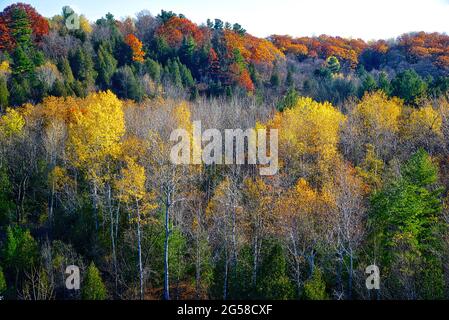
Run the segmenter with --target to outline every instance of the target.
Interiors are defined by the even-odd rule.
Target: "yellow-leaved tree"
[[[370,144],[373,145],[380,158],[385,161],[393,156],[398,144],[398,135],[400,128],[400,122],[403,109],[403,101],[397,98],[388,98],[386,94],[381,91],[377,92],[367,93],[357,105],[349,111],[349,115],[342,134],[342,147],[346,156],[351,159],[354,163],[359,164],[362,160],[366,151],[366,145]]]
[[[275,128],[279,129],[279,160],[281,165],[293,180],[293,184],[297,178],[302,176],[311,177],[313,182],[321,182],[329,177],[329,172],[335,159],[339,156],[337,147],[339,140],[340,127],[345,122],[345,116],[338,110],[329,103],[319,103],[309,98],[300,98],[295,106],[282,112],[278,112],[268,124],[268,128]]]
[[[107,197],[107,203],[111,202],[111,169],[121,152],[121,140],[125,132],[125,125],[124,114],[122,108],[122,103],[111,91],[106,92],[92,93],[84,99],[79,101],[79,105],[70,111],[70,120],[68,128],[68,139],[67,146],[68,156],[73,166],[85,174],[86,178],[90,183],[92,187],[92,195],[96,227],[98,230],[98,221],[99,191],[104,190]]]
[[[144,167],[138,164],[133,158],[125,156],[126,167],[121,170],[121,178],[115,182],[115,188],[118,192],[118,200],[123,203],[131,210],[132,222],[135,223],[137,231],[137,239],[139,268],[140,290],[140,299],[144,299],[144,281],[142,259],[142,250],[141,241],[142,225],[146,223],[148,219],[146,219],[151,211],[157,208],[157,204],[155,202],[155,193],[147,192],[146,187],[146,176]]]

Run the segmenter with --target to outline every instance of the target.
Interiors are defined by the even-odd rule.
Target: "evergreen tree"
[[[391,85],[387,75],[385,72],[381,72],[379,76],[378,83],[378,88],[384,92],[385,94],[390,95],[391,93]]]
[[[17,46],[13,54],[13,73],[16,74],[24,74],[28,76],[34,69],[34,65],[32,61],[22,46]]]
[[[75,78],[81,82],[86,89],[93,84],[96,77],[96,74],[94,70],[94,66],[93,61],[91,57],[84,49],[80,47],[75,52],[71,54],[70,58],[70,62],[73,73]]]
[[[14,106],[19,106],[29,101],[31,95],[31,91],[29,81],[28,79],[19,77],[15,77],[12,81],[10,93],[10,104]]]
[[[103,300],[107,299],[107,293],[106,288],[100,275],[99,271],[96,267],[93,262],[89,265],[82,287],[82,296],[83,300]]]
[[[15,276],[16,280],[18,280],[19,273],[23,271],[28,270],[37,262],[38,248],[37,243],[31,235],[29,231],[16,226],[8,226],[6,230],[6,242],[2,254],[2,261],[4,264],[6,271]]]
[[[97,59],[96,69],[98,73],[98,77],[97,79],[99,86],[103,89],[109,88],[111,83],[111,79],[117,68],[117,61],[112,54],[110,47],[105,45],[101,44],[98,50]]]
[[[311,278],[304,283],[304,298],[308,300],[327,300],[328,298],[326,291],[326,286],[321,270],[315,267]]]
[[[145,67],[146,71],[153,80],[157,83],[159,83],[161,79],[161,67],[159,63],[154,60],[150,58],[148,58],[145,62]]]
[[[181,79],[182,79],[182,83],[185,88],[189,88],[193,86],[194,86],[195,82],[193,78],[192,74],[188,67],[183,64],[180,64],[179,62],[180,67],[179,67]]]
[[[18,46],[23,47],[21,48],[28,49],[32,44],[31,39],[32,31],[31,24],[28,18],[27,14],[24,9],[19,8],[15,8],[12,13],[12,21],[10,26],[11,30],[11,34],[12,34]]]
[[[5,78],[5,77],[0,76],[0,112],[4,110],[5,110],[8,105],[9,97],[9,92],[7,86],[7,82]]]
[[[141,101],[143,97],[143,90],[141,85],[136,78],[132,69],[128,65],[118,69],[114,75],[112,79],[112,86],[114,91],[120,98],[125,99],[132,99],[136,101]]]
[[[368,92],[372,92],[376,90],[377,88],[377,84],[374,78],[371,74],[367,74],[363,80],[362,85],[362,93]]]
[[[441,216],[442,206],[441,200],[442,190],[437,184],[438,175],[437,168],[433,163],[429,155],[421,148],[402,168],[400,177],[394,180],[375,195],[372,200],[372,212],[371,217],[372,225],[375,229],[372,238],[375,244],[375,252],[379,253],[381,265],[387,274],[400,265],[404,275],[408,274],[412,278],[420,282],[419,288],[425,291],[421,293],[423,298],[441,298],[443,290],[442,265],[438,253],[441,248],[441,237],[439,233],[442,226]]]
[[[411,104],[415,104],[419,98],[423,97],[427,90],[427,84],[414,70],[410,69],[403,72],[397,75],[395,79],[391,82],[392,88],[392,94],[403,99],[406,103]]]

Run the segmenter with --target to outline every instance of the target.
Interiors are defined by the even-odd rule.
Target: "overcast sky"
[[[44,16],[52,16],[61,12],[61,8],[65,5],[69,5],[78,12],[86,15],[90,20],[94,21],[109,11],[117,18],[131,16],[144,9],[149,10],[153,15],[157,15],[162,9],[182,13],[190,19],[197,23],[205,22],[209,18],[219,18],[225,21],[240,23],[249,33],[261,37],[265,37],[271,34],[289,34],[295,36],[310,36],[323,34],[338,35],[345,37],[362,38],[366,40],[394,38],[403,33],[414,31],[440,32],[449,33],[449,0],[295,0],[160,0],[20,0],[32,5]],[[18,1],[0,0],[0,11],[6,6]]]

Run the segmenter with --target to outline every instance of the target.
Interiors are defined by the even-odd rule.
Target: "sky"
[[[145,9],[156,15],[163,9],[181,13],[198,24],[203,23],[208,19],[219,18],[224,21],[241,24],[249,33],[259,37],[266,37],[272,34],[288,34],[294,36],[316,36],[323,34],[368,40],[394,38],[406,32],[420,31],[449,33],[449,0],[290,0],[155,0],[20,0],[33,5],[43,16],[50,17],[61,12],[61,8],[66,5],[71,6],[77,12],[86,15],[90,20],[94,21],[110,12],[117,18],[132,16]],[[0,10],[18,0],[0,0]]]

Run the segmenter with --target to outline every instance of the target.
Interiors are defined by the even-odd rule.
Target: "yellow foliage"
[[[49,184],[53,187],[55,191],[59,191],[63,190],[64,186],[68,184],[72,184],[73,182],[68,175],[66,169],[62,168],[59,166],[55,166],[53,170],[49,173],[49,178],[48,176]]]
[[[116,158],[121,152],[120,141],[125,132],[125,125],[124,114],[122,108],[122,103],[111,91],[90,94],[86,99],[82,100],[82,105],[73,110],[71,116],[71,121],[69,124],[69,138],[68,145],[69,153],[75,166],[83,168],[87,170],[91,178],[95,178],[97,170],[103,165],[105,160],[109,158]]]
[[[119,193],[118,200],[129,205],[134,204],[138,210],[141,220],[151,211],[158,207],[154,202],[155,197],[154,193],[148,193],[145,186],[146,176],[144,167],[140,165],[131,157],[125,157],[126,167],[121,170],[122,178],[116,181],[115,182],[115,187]]]
[[[440,114],[434,109],[430,106],[426,106],[418,109],[413,109],[409,117],[404,124],[404,133],[406,137],[411,138],[415,137],[424,133],[430,133],[430,132],[439,137],[443,137],[442,128],[442,118]]]
[[[90,23],[87,18],[83,15],[81,15],[80,18],[80,27],[84,32],[88,34],[92,33],[93,29]]]
[[[11,72],[10,65],[9,61],[5,60],[0,63],[0,75],[5,74],[10,74]]]
[[[396,133],[399,129],[399,119],[403,109],[403,101],[395,97],[390,99],[381,91],[379,92],[371,93],[367,93],[359,104],[353,109],[353,115],[362,122],[362,127],[366,134],[372,137],[376,136],[381,131],[388,131]]]
[[[296,106],[281,113],[277,113],[274,118],[268,125],[268,127],[279,129],[279,147],[280,163],[287,157],[298,159],[313,159],[312,162],[318,165],[318,170],[322,172],[328,170],[333,160],[338,154],[337,146],[339,141],[340,128],[345,119],[344,115],[329,103],[319,103],[309,98],[300,98]]]
[[[18,135],[22,132],[23,128],[25,125],[25,120],[23,116],[17,111],[15,109],[7,108],[6,112],[7,113],[0,118],[0,138],[8,138],[13,136]]]

